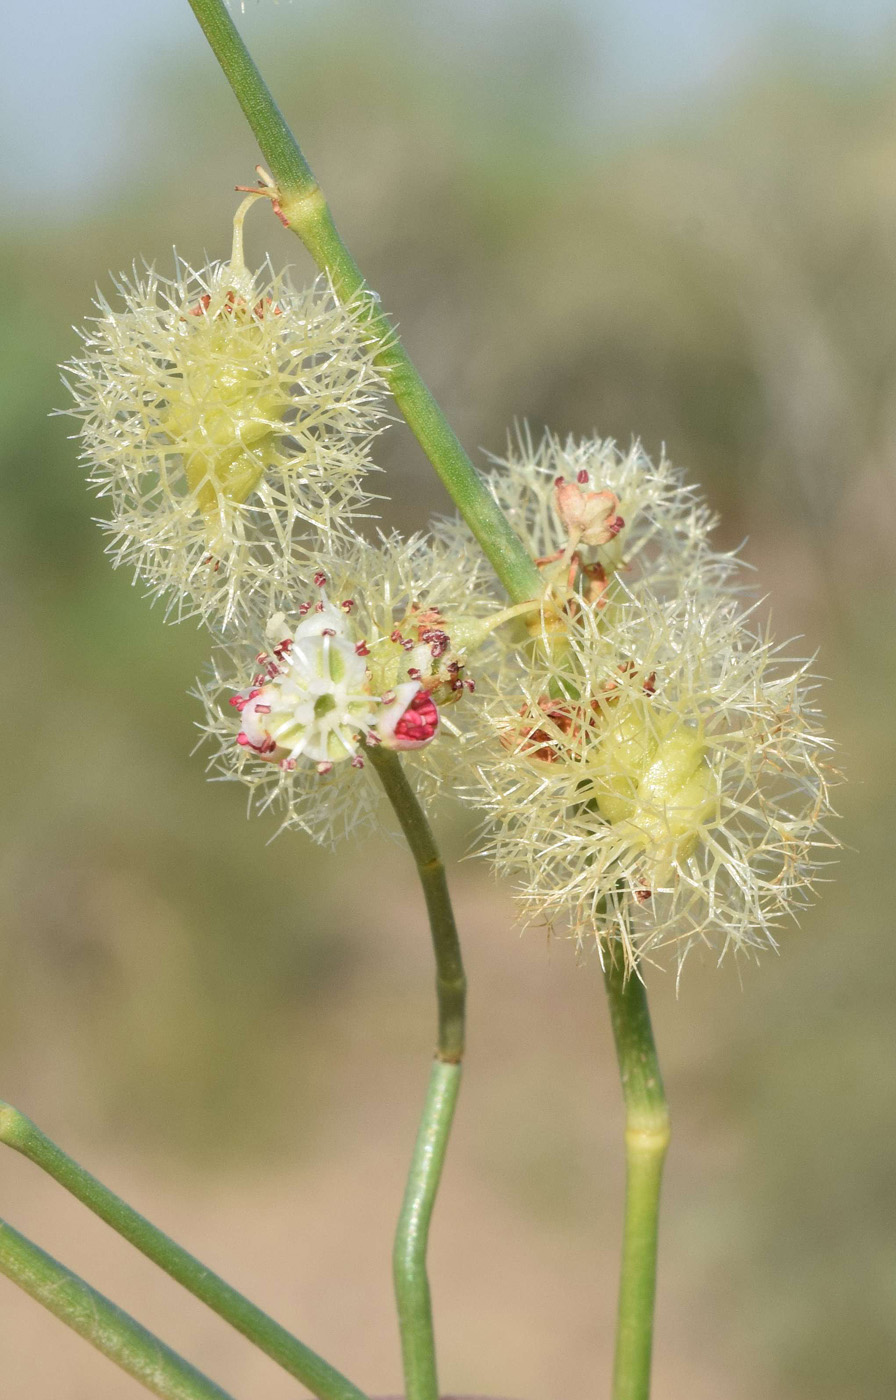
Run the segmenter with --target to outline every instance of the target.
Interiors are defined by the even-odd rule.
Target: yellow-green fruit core
[[[650,851],[658,862],[687,859],[699,840],[701,826],[716,807],[716,788],[706,756],[707,748],[696,728],[671,718],[661,725],[652,724],[645,713],[631,711],[611,717],[606,735],[589,756],[589,767],[594,779],[594,801],[599,813],[636,847]]]
[[[275,454],[277,434],[282,430],[282,415],[288,404],[281,385],[253,364],[253,341],[258,338],[260,350],[264,332],[260,325],[255,338],[252,327],[222,319],[196,326],[196,351],[192,362],[185,356],[181,376],[170,389],[167,407],[161,416],[161,427],[181,456],[188,490],[207,522],[211,548],[221,542],[224,504],[242,504],[256,490]]]

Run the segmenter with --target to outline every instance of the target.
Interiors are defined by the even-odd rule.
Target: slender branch
[[[405,1382],[405,1400],[439,1400],[430,1292],[426,1265],[429,1227],[443,1166],[461,1078],[461,1065],[436,1058],[433,1064],[396,1233],[393,1252],[393,1275],[402,1345]]]
[[[426,903],[436,964],[436,989],[438,1008],[437,1056],[445,1062],[461,1062],[464,1047],[466,982],[460,946],[444,866],[430,826],[395,752],[378,747],[367,751],[400,824],[414,860]]]
[[[612,1400],[649,1400],[656,1271],[659,1205],[662,1171],[670,1134],[669,1115],[652,1030],[645,986],[636,973],[627,969],[621,956],[605,943],[602,949],[604,976],[626,1110],[626,1198]]]
[[[409,845],[425,897],[436,964],[436,988],[438,1008],[437,1049],[397,1227],[393,1253],[393,1272],[403,1356],[406,1400],[439,1400],[430,1291],[426,1267],[429,1227],[444,1161],[459,1089],[464,1046],[466,979],[444,868],[432,831],[396,753],[375,747],[369,754]]]
[[[289,227],[301,238],[319,267],[327,273],[338,296],[346,302],[366,288],[364,278],[338,231],[328,206],[308,164],[246,48],[222,0],[188,0],[195,15],[246,116],[277,185],[278,205]],[[390,388],[399,408],[514,603],[540,596],[544,584],[534,563],[474,467],[443,412],[408,355],[389,320],[374,301],[371,307],[369,327],[383,346],[376,360],[388,373]]]
[[[31,1120],[10,1106],[0,1102],[0,1141],[22,1154],[49,1175],[157,1265],[230,1324],[322,1400],[366,1400],[362,1391],[285,1329],[123,1201],[56,1146]]]
[[[0,1220],[0,1271],[67,1325],[152,1392],[165,1400],[230,1400],[229,1394],[197,1370],[126,1313],[80,1278],[4,1222]]]

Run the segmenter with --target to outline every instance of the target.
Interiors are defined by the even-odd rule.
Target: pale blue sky
[[[6,0],[3,87],[0,93],[0,172],[7,195],[7,210],[38,199],[49,216],[80,200],[84,169],[103,165],[114,168],[122,153],[110,114],[119,95],[135,89],[149,58],[202,41],[185,0]],[[896,0],[671,0],[568,0],[581,14],[594,38],[590,98],[596,115],[624,102],[642,111],[677,103],[692,92],[722,85],[747,68],[777,28],[800,34],[805,45],[843,45],[860,54],[890,40],[896,32]],[[434,25],[466,30],[474,44],[501,8],[526,9],[534,0],[417,0],[418,13],[429,14]],[[274,22],[287,30],[300,31],[305,17],[321,0],[297,0],[277,7],[250,0],[241,23],[248,37]],[[337,14],[340,0],[325,0]]]

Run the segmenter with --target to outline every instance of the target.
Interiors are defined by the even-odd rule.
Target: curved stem
[[[430,1292],[426,1267],[429,1227],[444,1162],[459,1089],[464,1046],[466,982],[461,952],[443,864],[433,834],[396,753],[376,747],[368,752],[402,828],[413,856],[426,902],[435,957],[438,1016],[437,1048],[396,1232],[393,1254],[393,1272],[403,1356],[406,1400],[439,1400]]]
[[[49,1175],[145,1255],[309,1389],[320,1400],[366,1400],[362,1392],[344,1376],[91,1175],[53,1143],[32,1121],[12,1107],[0,1102],[0,1141],[22,1154]]]
[[[302,239],[318,266],[327,273],[338,296],[345,302],[366,289],[364,278],[337,229],[325,199],[308,164],[246,48],[222,0],[188,0],[195,15],[246,116],[277,185],[278,208],[287,225]],[[373,300],[370,310],[369,327],[382,346],[376,362],[388,372],[390,389],[399,408],[514,603],[540,596],[544,586],[538,570],[474,467],[443,412],[408,355],[389,320]]]
[[[444,1062],[460,1062],[464,1050],[466,983],[459,940],[443,863],[430,826],[409,782],[397,753],[376,746],[367,751],[401,827],[413,857],[426,904],[436,965],[436,990],[438,1009],[437,1056]]]
[[[649,1400],[656,1272],[659,1205],[662,1171],[670,1134],[669,1115],[652,1032],[645,986],[637,974],[627,969],[621,957],[604,943],[602,955],[605,982],[625,1104],[626,1184],[625,1211],[612,1400]]]
[[[182,1358],[130,1316],[80,1278],[4,1222],[0,1220],[0,1271],[67,1325],[152,1392],[165,1400],[231,1400],[228,1394]]]

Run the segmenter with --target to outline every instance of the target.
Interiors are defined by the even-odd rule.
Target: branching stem
[[[91,1175],[53,1143],[32,1121],[12,1107],[0,1102],[0,1141],[17,1151],[37,1165],[145,1255],[309,1389],[320,1400],[366,1400],[362,1392],[344,1376]]]
[[[285,222],[301,239],[320,269],[327,273],[338,296],[346,302],[367,288],[362,274],[337,229],[327,203],[302,152],[251,57],[222,0],[188,0],[253,132],[276,183],[279,209]],[[397,405],[479,543],[513,602],[520,602],[539,596],[544,586],[538,569],[482,480],[435,399],[412,362],[387,317],[375,301],[371,304],[370,329],[383,346],[376,360],[388,375],[390,388]]]
[[[670,1134],[669,1115],[651,1026],[646,989],[638,974],[626,968],[622,957],[605,943],[602,950],[605,982],[625,1104],[626,1190],[622,1261],[619,1292],[612,1400],[649,1400],[656,1273],[659,1205],[662,1171]]]

